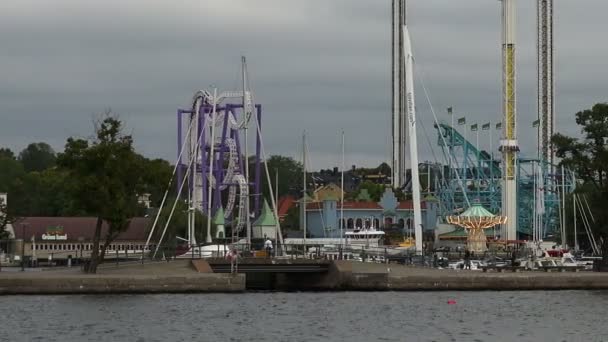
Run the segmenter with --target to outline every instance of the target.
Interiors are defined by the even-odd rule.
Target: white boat
[[[474,271],[482,270],[482,267],[485,266],[485,263],[479,260],[470,260],[471,267],[470,270],[476,270]],[[448,268],[454,270],[463,270],[465,266],[465,262],[464,260],[460,260],[460,261],[452,263],[450,263]]]
[[[225,257],[230,250],[230,245],[223,245],[211,244],[213,245],[197,246],[192,247],[184,253],[176,256],[176,258],[183,258],[187,259],[192,258],[200,258]]]

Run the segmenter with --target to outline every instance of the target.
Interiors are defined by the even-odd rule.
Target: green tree
[[[281,225],[283,229],[284,228],[290,230],[299,230],[300,228],[299,206],[295,205],[289,209]]]
[[[279,197],[283,196],[287,194],[292,194],[297,196],[301,195],[303,175],[303,167],[301,163],[290,157],[277,155],[273,155],[268,158],[267,163],[271,179],[272,189],[274,193],[276,176],[278,171],[278,189]],[[261,166],[261,190],[264,197],[269,200],[270,196],[269,188],[263,163]],[[251,158],[250,160],[250,171],[251,175],[254,175],[254,165]]]
[[[25,172],[21,163],[17,160],[15,158],[11,151],[3,148],[0,154],[0,192],[10,192],[11,185],[19,178],[23,176]]]
[[[143,185],[142,192],[151,194],[152,207],[159,207],[163,196],[167,188],[168,182],[172,175],[173,167],[168,161],[161,159],[148,159],[142,157],[143,172],[142,177]],[[174,182],[173,185],[169,190],[171,195],[176,195],[176,188]]]
[[[54,150],[46,143],[42,142],[29,144],[24,150],[19,153],[19,158],[26,172],[37,171],[42,171],[51,167],[55,165],[56,161],[56,155]]]
[[[604,264],[608,264],[608,213],[605,209],[605,204],[608,200],[608,149],[606,145],[608,138],[608,103],[599,103],[588,109],[576,113],[576,122],[581,128],[582,138],[571,137],[561,134],[556,134],[552,138],[557,157],[562,159],[560,164],[576,173],[577,178],[583,181],[583,185],[578,187],[577,192],[583,192],[589,197],[589,201],[595,220],[591,222],[593,233],[602,241],[601,246]]]
[[[123,133],[123,123],[110,112],[106,112],[106,116],[95,126],[95,137],[92,141],[76,138],[68,138],[64,153],[60,154],[58,161],[59,166],[67,172],[72,184],[73,198],[79,201],[84,209],[89,213],[96,216],[97,220],[92,249],[90,266],[87,271],[95,274],[98,264],[103,261],[107,247],[119,234],[127,229],[131,219],[137,212],[138,205],[137,196],[142,187],[142,170],[141,157],[134,152],[132,136]],[[108,229],[102,245],[101,229],[104,221],[108,224]]]
[[[162,210],[156,227],[152,237],[153,241],[159,241],[161,246],[160,250],[164,252],[166,256],[173,256],[175,249],[178,244],[178,238],[187,239],[188,215],[188,207],[185,201],[178,201],[175,208],[173,215],[168,225],[166,225],[175,199],[171,198],[167,200],[167,204]],[[207,218],[203,213],[197,210],[195,220],[195,238],[198,243],[204,242],[206,238]],[[217,228],[215,224],[211,221],[211,235],[215,238]],[[161,237],[165,226],[168,227],[161,242]]]
[[[8,232],[6,229],[9,223],[15,222],[15,218],[9,210],[7,203],[5,203],[3,199],[0,199],[0,240],[7,239],[8,237]]]
[[[4,158],[15,159],[15,155],[14,155],[13,151],[8,148],[0,148],[0,158]]]

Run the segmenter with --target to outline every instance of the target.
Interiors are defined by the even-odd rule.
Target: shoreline
[[[260,290],[267,291],[309,291],[313,292],[358,291],[521,291],[537,290],[608,290],[608,273],[594,272],[570,272],[558,273],[548,272],[484,273],[477,271],[438,270],[391,264],[377,264],[342,261],[328,262],[328,271],[321,273],[272,273],[242,274],[214,273],[210,270],[198,272],[189,260],[139,265],[127,265],[120,267],[101,266],[97,275],[83,274],[78,269],[46,270],[35,272],[0,272],[0,295],[117,294],[188,293],[241,293]]]

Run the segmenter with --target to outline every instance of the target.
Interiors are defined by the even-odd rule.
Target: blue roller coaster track
[[[495,214],[500,214],[501,206],[501,181],[500,154],[486,151],[464,137],[456,128],[444,123],[435,124],[438,135],[438,144],[441,148],[445,163],[440,173],[436,188],[442,216],[456,215],[468,208],[473,201],[479,201],[486,209]],[[518,164],[517,190],[518,206],[517,228],[520,238],[526,238],[532,235],[532,229],[535,215],[542,217],[541,222],[544,238],[559,231],[561,206],[560,197],[561,192],[569,193],[574,190],[574,176],[565,169],[563,173],[556,166],[548,164],[537,158],[527,158],[519,157]]]

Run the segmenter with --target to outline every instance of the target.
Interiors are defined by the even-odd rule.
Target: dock
[[[598,272],[508,272],[504,273],[461,270],[443,270],[404,265],[320,260],[282,260],[264,259],[240,263],[238,273],[230,273],[230,266],[224,260],[206,260],[185,260],[116,266],[108,264],[100,267],[96,275],[83,274],[77,269],[67,268],[34,272],[0,272],[0,295],[21,294],[101,294],[124,293],[196,293],[241,292],[251,290],[294,291],[441,291],[472,290],[476,291],[531,290],[608,290],[608,273]]]

